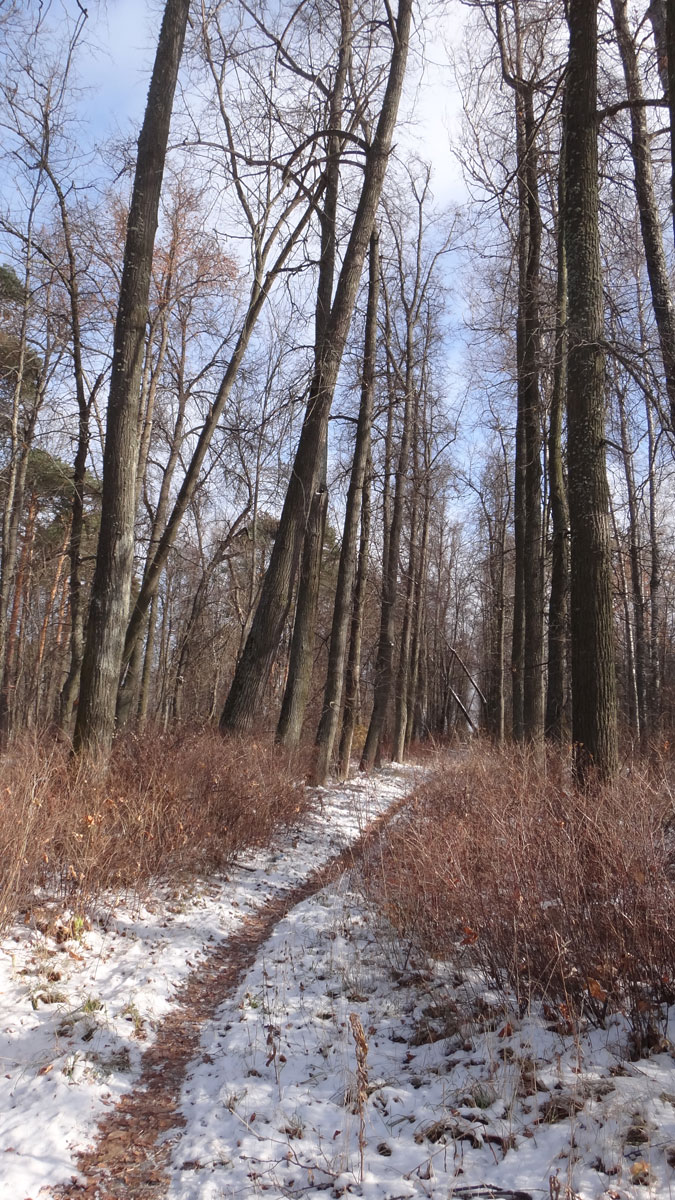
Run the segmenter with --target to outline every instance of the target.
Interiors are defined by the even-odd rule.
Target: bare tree
[[[617,768],[616,701],[613,636],[610,545],[608,519],[609,502],[605,455],[605,387],[603,343],[603,299],[598,220],[597,105],[597,0],[570,0],[568,15],[570,39],[565,116],[565,244],[568,274],[568,363],[567,378],[568,458],[571,549],[571,621],[573,736],[577,776],[583,783],[594,771],[601,777],[611,777]]]
[[[393,375],[394,392],[389,396],[391,405],[399,398],[402,403],[401,432],[395,474],[394,493],[389,527],[385,529],[386,553],[383,565],[381,608],[373,709],[361,761],[361,769],[369,771],[378,756],[393,686],[395,607],[398,587],[401,540],[406,502],[415,409],[424,377],[426,350],[425,344],[431,333],[428,310],[436,265],[447,247],[443,246],[429,257],[425,246],[426,218],[430,180],[429,168],[424,168],[419,180],[409,171],[410,185],[415,205],[414,224],[415,236],[410,257],[406,254],[406,234],[404,224],[389,210],[387,214],[394,245],[393,280],[385,280],[383,291],[390,294],[389,305],[400,309],[401,323],[397,341],[394,321],[385,349]]]
[[[82,669],[80,698],[74,736],[74,749],[106,753],[113,735],[117,693],[129,606],[133,565],[139,395],[152,261],[163,175],[175,91],[188,21],[190,0],[166,0],[143,125],[139,138],[135,177],[127,230],[122,281],[115,333],[104,459],[101,526]]]
[[[328,663],[322,710],[316,736],[318,750],[315,771],[316,783],[326,782],[339,723],[349,631],[352,623],[352,638],[358,638],[359,632],[353,629],[354,585],[357,568],[357,541],[362,508],[362,501],[370,452],[371,432],[375,385],[375,371],[377,344],[377,313],[379,293],[379,236],[373,231],[370,246],[368,296],[366,311],[361,396],[344,522],[332,623]],[[356,649],[355,644],[352,659],[350,692],[353,698]]]
[[[300,738],[310,685],[314,654],[314,637],[328,497],[327,475],[328,427],[326,422],[318,482],[312,496],[305,533],[287,680],[276,735],[279,742],[288,746],[297,745]],[[331,132],[326,139],[325,191],[320,220],[321,242],[316,304],[314,360],[316,370],[323,354],[323,342],[328,329],[336,266],[337,244],[337,221],[343,142],[339,130],[343,124],[345,93],[351,69],[352,49],[352,0],[340,0],[340,38],[335,76],[328,106],[328,128]]]
[[[221,729],[234,731],[250,727],[254,720],[263,690],[266,685],[288,611],[311,498],[316,489],[326,426],[364,262],[377,213],[395,127],[407,60],[412,14],[412,0],[400,0],[396,18],[390,17],[388,27],[392,42],[391,60],[381,108],[372,140],[365,154],[363,183],[327,324],[320,357],[313,374],[305,417],[273,552],[254,619],[221,716]]]

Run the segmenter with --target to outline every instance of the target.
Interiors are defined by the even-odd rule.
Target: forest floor
[[[159,886],[141,902],[112,896],[92,926],[48,905],[32,909],[26,924],[11,928],[0,944],[0,1199],[13,1200],[65,1197],[189,1200],[345,1196],[395,1200],[411,1197],[511,1200],[671,1197],[675,1187],[675,1018],[651,1057],[631,1062],[626,1021],[609,1015],[603,1029],[571,1029],[543,1007],[522,1017],[463,961],[462,947],[453,965],[421,962],[365,898],[359,877],[359,851],[378,822],[396,818],[415,782],[415,769],[394,768],[321,795],[312,818],[272,848],[243,856],[226,875]]]

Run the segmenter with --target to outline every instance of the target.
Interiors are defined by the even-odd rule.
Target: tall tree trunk
[[[83,361],[80,304],[79,273],[66,197],[58,180],[47,163],[45,170],[57,197],[67,261],[67,287],[70,311],[74,387],[78,411],[78,436],[73,468],[73,493],[69,551],[70,563],[69,596],[70,620],[70,668],[60,696],[60,725],[63,730],[69,730],[79,684],[84,642],[84,615],[82,601],[82,571],[81,554],[85,512],[84,503],[86,471],[90,440],[90,411],[104,377],[99,374],[87,398]]]
[[[0,533],[0,673],[4,670],[11,590],[16,566],[19,526],[23,504],[23,483],[25,479],[27,454],[31,440],[22,436],[21,419],[22,403],[27,384],[29,343],[28,338],[31,288],[33,275],[34,227],[41,189],[43,185],[42,165],[38,165],[36,173],[27,220],[25,239],[25,264],[22,282],[22,302],[20,326],[16,347],[16,365],[11,374],[12,382],[11,412],[9,422],[8,462],[4,471],[1,526]],[[45,156],[46,148],[43,138],[41,157]]]
[[[610,511],[617,556],[618,594],[621,601],[623,612],[625,652],[624,658],[625,676],[625,694],[627,707],[628,725],[637,740],[640,736],[639,701],[636,668],[635,641],[624,559],[624,550],[620,536],[613,503],[610,495]]]
[[[548,665],[545,726],[546,736],[561,744],[567,737],[565,702],[567,670],[569,573],[569,516],[563,452],[563,422],[566,386],[566,371],[567,277],[564,228],[565,196],[564,146],[559,166],[555,356],[549,425],[548,451],[549,455],[549,494],[551,511],[552,531],[548,640]]]
[[[567,385],[569,497],[571,548],[571,622],[573,733],[576,777],[583,784],[594,773],[601,778],[612,777],[618,765],[609,518],[609,497],[605,453],[605,393],[603,339],[603,296],[598,217],[597,88],[597,0],[570,0],[568,15],[570,42],[567,81],[565,151],[566,204],[564,221],[568,279],[568,358]]]
[[[47,720],[52,720],[55,713],[57,689],[61,686],[64,672],[63,667],[63,656],[61,648],[64,640],[64,635],[68,602],[69,584],[68,575],[64,574],[58,607],[55,636],[52,645],[52,651],[48,657],[49,666],[46,672],[47,680],[44,696],[38,697],[38,704],[36,708],[38,724],[41,712]]]
[[[417,571],[417,552],[419,500],[419,459],[418,451],[420,398],[418,393],[415,398],[412,434],[412,502],[410,508],[408,563],[405,585],[405,601],[399,647],[399,659],[396,680],[392,756],[395,761],[403,761],[405,750],[405,739],[408,715],[408,705],[412,663],[411,658],[414,615],[415,586]]]
[[[167,277],[165,288],[164,307],[159,318],[160,337],[156,361],[152,363],[154,340],[152,328],[148,338],[146,351],[147,367],[147,379],[143,383],[139,408],[138,439],[138,454],[136,468],[136,488],[135,509],[139,507],[151,442],[156,396],[167,351],[169,338],[169,321],[168,304],[172,280],[171,270]],[[185,338],[183,329],[182,346],[182,359],[184,365],[185,357]]]
[[[375,673],[374,703],[360,766],[361,770],[371,770],[380,752],[380,741],[383,733],[392,691],[395,624],[395,607],[397,595],[400,558],[400,545],[407,488],[415,386],[414,337],[413,312],[406,313],[407,323],[404,406],[401,439],[395,482],[387,561],[387,571],[383,572],[380,625]]]
[[[156,633],[156,626],[157,594],[151,598],[147,620],[147,629],[144,648],[140,690],[138,705],[138,717],[139,723],[143,724],[147,719],[149,704],[152,671]],[[137,645],[141,644],[139,639]]]
[[[371,237],[369,256],[369,282],[366,315],[361,395],[350,481],[348,490],[335,596],[327,672],[322,711],[316,737],[317,751],[315,778],[317,783],[324,783],[329,770],[339,721],[345,666],[356,569],[357,542],[365,477],[370,451],[375,382],[375,366],[377,343],[377,315],[379,291],[379,268],[378,235],[375,230]]]
[[[653,308],[658,334],[670,411],[671,426],[675,430],[675,310],[654,184],[650,137],[647,122],[635,43],[629,27],[627,0],[612,0],[614,19],[626,86],[627,97],[630,103],[631,137],[631,151],[634,169],[635,188]]]
[[[519,197],[519,226],[518,239],[519,293],[516,337],[517,383],[518,397],[515,436],[514,502],[514,590],[511,654],[512,694],[512,736],[516,742],[524,739],[524,682],[523,678],[525,643],[525,568],[527,454],[525,434],[522,390],[524,377],[522,367],[526,336],[524,296],[527,258],[527,200],[523,166],[523,132],[517,131],[519,169],[518,183]]]
[[[328,498],[327,486],[321,482],[312,497],[306,529],[297,590],[297,597],[286,684],[276,732],[276,740],[287,747],[294,748],[299,744],[311,685],[315,655],[315,629]]]
[[[668,78],[668,97],[670,117],[671,176],[671,199],[673,228],[675,236],[675,6],[671,0],[666,0],[666,51]]]
[[[356,719],[358,714],[362,632],[366,593],[371,516],[371,486],[372,464],[368,458],[364,483],[361,510],[361,530],[351,618],[350,641],[345,673],[343,717],[338,756],[338,775],[341,780],[348,778]]]
[[[543,736],[543,585],[541,464],[542,449],[539,380],[541,351],[539,305],[542,222],[540,211],[534,99],[536,76],[525,78],[520,7],[513,4],[513,32],[506,30],[502,4],[495,6],[496,30],[503,79],[514,92],[517,169],[518,219],[518,308],[516,345],[517,365],[517,404],[514,507],[515,549],[514,608],[512,642],[513,712],[513,738],[537,741]]]
[[[675,232],[675,7],[670,0],[651,0],[646,14],[650,19],[656,48],[658,73],[663,91],[668,101],[670,120],[671,178],[671,209],[674,234]]]
[[[24,590],[27,580],[35,532],[35,524],[38,507],[38,497],[34,491],[30,500],[14,584],[14,593],[7,630],[5,658],[0,689],[0,730],[6,734],[10,727],[15,706],[13,696],[15,681],[15,663],[17,656],[17,634],[20,610],[24,601]]]
[[[668,62],[666,46],[667,33],[666,28],[666,0],[651,0],[647,11],[647,15],[651,22],[657,56],[657,68],[664,96],[668,96],[669,87],[668,82]]]
[[[499,746],[503,744],[505,732],[505,698],[504,675],[505,625],[505,577],[506,555],[505,540],[506,530],[502,527],[499,548],[499,555],[496,574],[496,593],[494,599],[495,627],[492,655],[492,665],[490,699],[488,709],[491,733]]]
[[[633,617],[635,673],[637,708],[637,731],[642,747],[646,747],[648,734],[647,711],[647,671],[648,653],[646,641],[645,614],[645,602],[642,581],[642,566],[639,527],[638,504],[632,458],[632,453],[629,443],[625,399],[622,388],[617,379],[616,388],[620,422],[620,430],[629,522],[629,553]]]
[[[185,377],[187,357],[187,340],[185,326],[181,326],[181,346],[178,358],[175,388],[177,407],[167,460],[163,472],[151,529],[142,588],[147,577],[148,564],[154,561],[161,538],[166,529],[172,483],[186,434],[186,411],[188,399]],[[123,727],[131,720],[140,702],[141,680],[141,665],[143,661],[143,645],[141,633],[132,641],[128,662],[126,654],[128,640],[128,629],[116,705],[116,719],[118,727]],[[147,426],[154,403],[154,395],[160,362],[148,386],[148,394],[143,408]],[[140,482],[137,478],[135,510],[137,510],[140,498]],[[133,613],[132,621],[138,610],[138,598],[132,604]],[[138,464],[140,469],[144,449],[141,443]],[[163,331],[160,346],[160,356],[165,338]],[[146,356],[151,355],[151,345],[147,346]]]
[[[428,668],[430,643],[428,635],[428,619],[425,612],[422,618],[418,676],[417,699],[414,715],[412,736],[420,740],[426,739],[430,733],[429,712],[429,672]]]
[[[60,585],[70,537],[70,524],[68,524],[65,531],[64,538],[57,560],[55,573],[49,595],[46,604],[40,631],[35,669],[37,679],[39,676],[46,651],[47,636],[56,598]],[[40,696],[38,691],[36,713],[39,720]]]
[[[304,422],[274,546],[254,619],[221,716],[221,729],[233,731],[250,727],[260,706],[289,609],[308,511],[308,500],[315,492],[320,466],[320,457],[339,369],[351,319],[364,261],[375,220],[384,181],[405,73],[412,15],[412,0],[399,0],[398,17],[391,25],[394,46],[383,103],[373,141],[367,152],[362,189],[338,281],[319,361],[314,371]]]
[[[17,566],[20,522],[23,510],[29,451],[33,437],[35,411],[20,446],[16,471],[10,468],[14,476],[12,506],[7,531],[8,541],[2,545],[7,551],[6,563],[7,567],[3,569],[3,582],[5,577],[5,570],[14,577],[14,594],[11,610],[6,608],[2,631],[2,680],[8,678],[8,668],[11,673],[14,650],[14,636],[18,614],[16,603],[21,594],[21,586]],[[8,703],[9,691],[3,687],[0,690],[0,734],[5,735],[10,731],[11,715]],[[2,600],[3,605],[9,605],[10,590]]]
[[[427,561],[431,507],[429,465],[428,458],[426,464],[425,487],[422,522],[422,530],[418,558],[413,607],[413,620],[410,675],[407,703],[407,717],[404,741],[404,753],[407,755],[415,730],[420,724],[420,701],[419,690],[421,650],[423,639],[424,605],[427,573]]]
[[[79,407],[78,428],[78,440],[73,470],[73,496],[69,554],[70,558],[69,593],[70,625],[70,661],[69,670],[61,692],[59,721],[61,729],[65,731],[70,729],[75,702],[79,687],[84,645],[84,614],[82,602],[82,567],[81,558],[84,527],[84,490],[90,437],[89,418],[89,407],[86,401]]]
[[[523,735],[527,739],[536,743],[543,735],[543,576],[542,572],[541,413],[539,380],[541,349],[539,306],[541,236],[542,226],[539,198],[535,119],[532,87],[524,89],[524,134],[526,157],[524,166],[527,197],[528,219],[527,255],[524,306],[525,343],[523,349],[522,372],[522,397],[525,450],[525,485],[524,612],[523,699]]]
[[[650,642],[649,646],[650,662],[648,696],[649,722],[653,735],[659,735],[661,723],[661,673],[660,650],[662,570],[661,563],[660,542],[656,506],[655,443],[653,413],[649,398],[645,396],[645,405],[648,434],[648,478],[649,500],[650,561]]]
[[[387,358],[393,369],[388,377],[389,385],[395,389],[390,395],[390,405],[397,391],[403,395],[403,410],[390,525],[384,533],[386,552],[383,557],[380,624],[376,662],[373,707],[360,767],[366,771],[378,762],[394,683],[393,665],[394,659],[395,612],[400,562],[401,539],[409,481],[410,457],[414,421],[419,411],[419,396],[425,385],[426,362],[431,330],[427,305],[428,291],[438,254],[425,261],[425,207],[429,186],[428,167],[419,187],[411,175],[411,189],[416,201],[416,232],[413,263],[409,264],[404,248],[406,240],[402,228],[389,218],[397,255],[396,293],[404,323],[395,348],[390,335],[387,341]],[[388,288],[384,287],[387,335],[390,331]]]
[[[104,454],[101,526],[82,669],[80,699],[74,736],[75,750],[107,753],[113,736],[116,703],[128,616],[133,566],[139,393],[152,261],[162,183],[174,97],[191,0],[166,0],[143,126],[139,138],[135,178],[127,227],[121,288],[116,323]]]
[[[322,450],[318,486],[313,492],[304,540],[288,675],[276,735],[277,741],[289,747],[296,747],[300,740],[314,664],[316,619],[328,499],[327,481],[328,427],[326,423]],[[328,136],[325,197],[321,220],[321,249],[315,321],[315,371],[320,363],[330,317],[336,258],[336,229],[342,145],[339,133],[335,132]],[[351,0],[340,0],[341,34],[339,57],[329,108],[329,129],[338,131],[342,123],[344,96],[351,60],[352,20]]]

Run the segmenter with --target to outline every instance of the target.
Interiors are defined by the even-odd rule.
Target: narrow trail
[[[213,949],[208,958],[191,973],[176,995],[176,1004],[159,1029],[155,1040],[143,1056],[140,1077],[134,1087],[100,1123],[93,1147],[80,1153],[75,1161],[84,1181],[74,1178],[71,1183],[52,1189],[53,1200],[159,1200],[165,1194],[169,1183],[168,1167],[174,1142],[185,1121],[179,1108],[181,1090],[189,1065],[198,1057],[202,1029],[235,990],[278,923],[298,905],[339,878],[358,859],[378,832],[410,801],[405,795],[367,826],[360,837],[293,888],[276,895],[243,920],[241,927]]]

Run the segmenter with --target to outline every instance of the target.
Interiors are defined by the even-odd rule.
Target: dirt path
[[[157,1032],[156,1039],[143,1056],[141,1074],[137,1084],[100,1123],[93,1147],[77,1156],[77,1166],[85,1180],[53,1189],[51,1195],[60,1200],[153,1200],[164,1196],[169,1182],[168,1167],[176,1134],[185,1123],[179,1107],[181,1089],[189,1064],[198,1056],[202,1028],[239,984],[253,963],[260,949],[277,925],[293,908],[337,879],[361,854],[382,827],[409,801],[405,796],[370,824],[356,841],[292,889],[268,900],[258,911],[244,919],[241,927],[211,952],[207,960],[194,970],[177,993],[176,1005]]]

